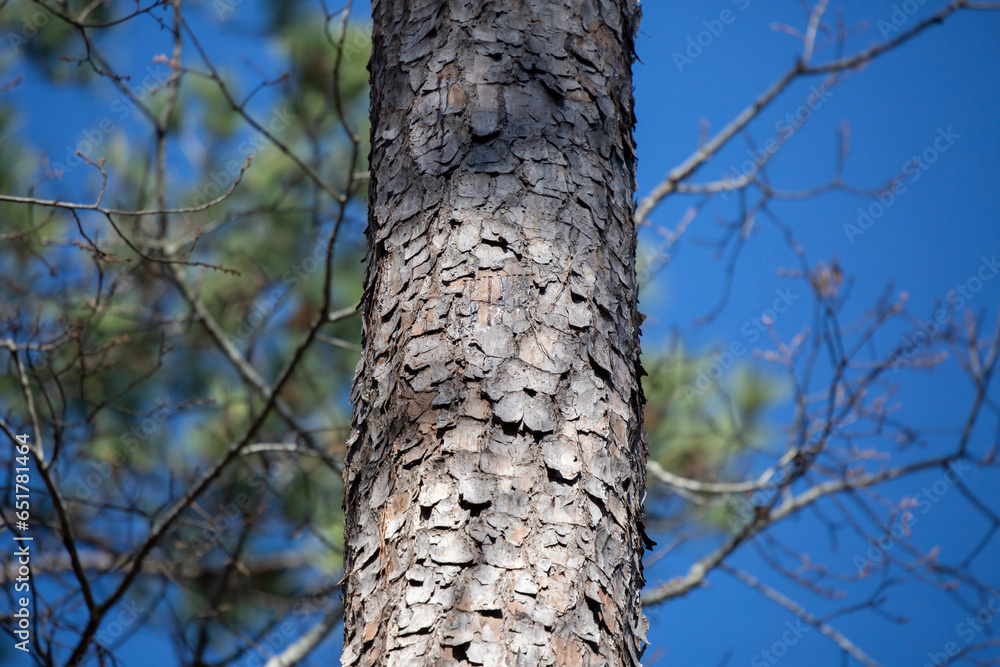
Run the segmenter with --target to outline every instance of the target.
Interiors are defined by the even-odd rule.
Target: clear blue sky
[[[890,281],[909,294],[912,311],[928,315],[950,289],[974,276],[984,257],[1000,254],[1000,13],[962,12],[861,72],[844,77],[769,166],[774,186],[791,189],[825,183],[834,169],[836,128],[846,120],[851,126],[851,153],[844,176],[853,185],[875,188],[900,171],[906,161],[932,147],[940,131],[954,137],[947,150],[852,243],[844,229],[870,201],[842,194],[774,207],[794,229],[812,259],[837,259],[856,284],[844,319],[863,314]],[[640,197],[696,148],[703,119],[712,133],[722,127],[791,65],[801,45],[795,38],[771,28],[772,22],[802,27],[806,21],[799,3],[733,0],[679,3],[645,2],[635,75]],[[740,327],[773,303],[776,289],[789,287],[776,269],[797,266],[791,253],[771,227],[756,235],[738,267],[730,304],[713,323],[698,328],[692,323],[711,309],[723,290],[723,269],[708,250],[687,243],[642,294],[641,310],[649,316],[644,328],[643,347],[653,350],[675,329],[695,350],[745,340]],[[714,666],[730,651],[729,665],[760,665],[760,651],[781,638],[792,616],[721,572],[709,577],[710,587],[648,612],[652,626],[646,664]],[[883,664],[894,667],[921,665],[950,641],[965,643],[956,628],[966,614],[945,596],[921,587],[896,588],[886,609],[910,619],[902,629],[867,611],[840,619],[834,624]],[[109,87],[105,100],[88,98],[38,84],[29,69],[24,83],[6,96],[23,109],[22,126],[26,137],[58,160],[117,96]],[[918,378],[907,386],[901,416],[924,425],[956,424],[970,403],[970,386],[950,369]],[[920,522],[917,544],[941,544],[945,561],[985,526],[952,492]],[[235,20],[213,36],[209,50],[233,60],[232,50],[240,50],[273,75],[281,66],[257,40],[238,30],[260,16],[255,0],[245,0]],[[884,40],[878,21],[892,21],[893,1],[842,0],[831,3],[851,27],[868,22],[847,41],[848,53]],[[776,533],[812,555],[850,571],[852,558],[864,545],[845,543],[831,556],[824,530],[807,515],[784,524]],[[811,629],[775,664],[832,667],[844,664],[830,641]],[[750,128],[758,144],[775,134],[780,119],[800,106],[819,78],[800,82],[773,103]],[[117,56],[135,59],[134,72],[143,71],[152,53],[168,51],[166,37],[147,19],[142,30],[121,35]],[[746,548],[733,561],[821,614],[838,607],[779,580]],[[164,665],[168,644],[143,632],[122,653],[128,666]],[[699,179],[715,179],[747,159],[746,144],[740,139],[700,171]],[[646,579],[655,584],[682,573],[699,552],[687,548],[649,568]],[[733,216],[735,198],[708,206],[689,232],[700,238],[715,237],[715,215]],[[677,197],[653,214],[652,224],[673,228],[694,199]],[[1000,297],[1000,277],[986,283],[969,305],[994,317]],[[785,339],[808,323],[812,314],[807,304],[782,316],[775,326]],[[994,545],[978,560],[977,575],[1000,585],[1000,550]],[[931,474],[882,489],[892,498],[914,493],[940,476]],[[916,15],[903,15],[903,30],[944,5],[942,0],[912,1]],[[678,65],[678,57],[702,31],[716,30],[697,55]],[[1000,502],[997,479],[975,479],[972,484],[997,506]],[[655,246],[661,238],[646,228],[639,242]],[[888,348],[907,329],[897,328],[881,342]],[[335,633],[324,650],[339,651],[340,636]],[[171,163],[182,174],[184,156],[178,151]],[[975,435],[981,443],[993,436],[984,428]],[[829,47],[816,54],[819,62],[832,56]],[[329,653],[312,664],[330,664]],[[211,18],[210,2],[199,10]],[[776,425],[789,413],[773,414]],[[134,114],[125,123],[141,122]]]
[[[890,281],[909,294],[912,311],[926,316],[951,288],[975,275],[982,257],[1000,252],[1000,158],[1000,14],[961,14],[839,83],[769,166],[773,186],[793,190],[827,182],[836,156],[835,129],[845,120],[851,124],[851,152],[844,179],[868,189],[884,184],[912,156],[932,147],[941,128],[961,136],[851,244],[843,225],[857,223],[858,207],[872,202],[839,193],[808,202],[780,203],[774,208],[792,225],[812,260],[836,258],[856,281],[845,319],[863,314]],[[801,43],[771,28],[772,22],[804,26],[801,3],[717,0],[703,3],[645,3],[636,77],[640,197],[696,147],[702,118],[716,132],[791,65]],[[794,258],[775,231],[764,228],[738,266],[731,302],[715,323],[698,328],[691,323],[711,309],[722,290],[723,270],[707,249],[686,245],[643,295],[640,308],[651,316],[644,329],[644,347],[654,346],[675,326],[694,348],[744,340],[742,325],[772,304],[775,290],[791,284],[776,275],[777,267],[795,268]],[[711,588],[690,594],[683,600],[648,611],[652,627],[648,664],[717,665],[731,648],[730,665],[748,665],[783,634],[793,616],[721,572],[710,578]],[[885,666],[923,665],[950,641],[966,645],[956,628],[966,614],[944,596],[919,586],[894,591],[886,610],[910,618],[908,626],[899,627],[867,611],[833,623]],[[908,380],[901,417],[917,424],[955,424],[970,406],[970,384],[952,372],[939,372]],[[945,562],[965,553],[970,535],[980,536],[986,524],[951,492],[919,522],[916,544],[942,546]],[[783,525],[777,534],[813,557],[852,571],[851,557],[865,546],[845,542],[831,558],[824,531],[811,515]],[[894,2],[832,2],[848,26],[870,25],[847,41],[848,54],[884,40],[879,21],[892,21]],[[802,82],[773,103],[750,128],[758,146],[776,133],[775,124],[802,104],[819,78]],[[776,664],[825,667],[843,664],[832,643],[813,629]],[[838,608],[780,580],[746,548],[733,561],[819,614]],[[748,158],[746,142],[739,140],[698,174],[704,180],[718,178]],[[785,340],[811,321],[805,297],[774,324]],[[713,239],[714,215],[735,216],[734,197],[708,207],[691,231]],[[662,562],[646,574],[652,583],[682,574],[693,554],[688,552]],[[968,305],[996,317],[1000,280],[989,281]],[[653,223],[673,228],[694,198],[678,198],[655,213]],[[677,58],[705,28],[704,20],[719,33],[691,63]],[[912,495],[941,476],[935,473],[882,489],[890,498]],[[995,544],[975,572],[987,581],[1000,584]],[[904,30],[945,4],[929,0],[901,24]],[[996,503],[998,496],[995,476],[977,487]],[[733,15],[721,32],[713,22],[727,8]],[[979,442],[989,442],[992,434],[982,428]],[[819,62],[832,56],[828,48],[817,55]],[[894,343],[892,334],[881,341],[887,347]],[[647,230],[647,243],[660,240]]]

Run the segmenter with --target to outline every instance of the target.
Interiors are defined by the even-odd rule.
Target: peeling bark
[[[345,474],[346,553],[344,665],[638,665],[648,627],[639,607],[646,449],[642,427],[635,255],[632,69],[636,0],[374,0],[371,185],[362,355],[352,390],[354,413]]]

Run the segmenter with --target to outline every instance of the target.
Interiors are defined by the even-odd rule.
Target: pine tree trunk
[[[344,665],[631,665],[639,663],[647,626],[639,605],[646,450],[642,425],[635,256],[632,66],[636,0],[374,0],[372,75],[372,137],[368,272],[363,306],[364,348],[352,391],[354,414],[345,475],[346,553]]]

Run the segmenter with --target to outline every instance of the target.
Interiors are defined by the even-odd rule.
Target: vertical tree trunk
[[[364,301],[364,350],[352,391],[354,414],[346,472],[345,665],[638,665],[647,626],[639,608],[646,450],[642,426],[635,258],[633,108],[630,73],[638,8],[633,0],[375,0],[372,72],[372,139],[368,271]]]

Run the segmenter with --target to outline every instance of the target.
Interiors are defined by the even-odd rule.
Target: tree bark
[[[639,665],[647,624],[640,610],[646,448],[642,424],[635,255],[633,107],[631,68],[638,9],[634,0],[377,0],[373,1],[372,114],[367,272],[363,311],[363,352],[352,390],[354,413],[345,474],[345,665]]]

